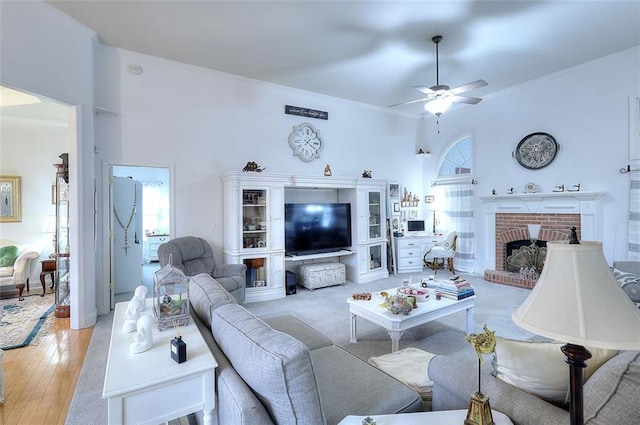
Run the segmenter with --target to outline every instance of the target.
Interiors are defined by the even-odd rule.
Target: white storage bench
[[[306,264],[298,266],[298,284],[311,290],[330,286],[339,285],[346,283],[345,268],[344,264],[337,262],[325,262],[323,263]]]

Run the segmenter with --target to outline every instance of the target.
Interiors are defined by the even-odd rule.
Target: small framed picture
[[[393,217],[391,221],[391,226],[393,231],[395,232],[399,231],[400,227],[400,218],[398,217]]]
[[[389,183],[388,187],[389,193],[389,198],[392,199],[399,199],[400,195],[400,188],[398,183]]]
[[[393,205],[393,212],[397,213],[400,212],[400,203],[398,202],[394,202]]]
[[[254,283],[254,287],[264,287],[266,286],[266,282],[263,280],[256,280],[252,283]]]
[[[434,195],[426,195],[425,198],[425,203],[433,203],[434,201]]]

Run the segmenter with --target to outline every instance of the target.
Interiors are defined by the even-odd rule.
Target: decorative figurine
[[[332,172],[330,167],[329,164],[326,164],[324,168],[324,176],[332,176]]]
[[[152,329],[155,322],[154,317],[150,315],[143,315],[138,319],[136,327],[137,331],[132,337],[134,342],[130,344],[130,353],[135,354],[147,351],[153,344],[153,331]]]
[[[495,332],[489,330],[485,324],[482,329],[486,332],[482,334],[477,334],[465,335],[465,339],[473,345],[479,360],[478,367],[478,391],[471,396],[470,405],[468,409],[466,420],[463,422],[467,425],[494,425],[494,423],[488,397],[481,393],[481,389],[480,378],[481,374],[480,370],[483,360],[482,355],[494,352],[496,343],[495,336]]]
[[[491,194],[493,195],[497,195],[497,193],[495,189],[492,189]]]
[[[146,296],[148,289],[143,285],[136,287],[134,294],[129,303],[125,312],[123,326],[123,331],[127,333],[135,331],[137,322],[141,314],[146,309]]]
[[[514,188],[512,187],[508,189],[507,194],[513,194],[514,192]]]
[[[266,168],[259,166],[256,162],[252,161],[249,161],[242,170],[244,172],[261,172]]]
[[[565,190],[564,184],[560,184],[562,185],[555,185],[553,191],[554,192],[564,192]]]
[[[363,170],[362,177],[365,178],[371,178],[372,176],[371,170]]]
[[[572,188],[567,190],[567,191],[572,192],[576,192],[580,191],[580,187],[581,187],[580,183],[573,185]]]

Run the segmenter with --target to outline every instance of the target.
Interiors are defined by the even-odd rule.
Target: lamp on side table
[[[624,350],[640,350],[640,313],[614,278],[604,256],[601,242],[579,242],[574,228],[572,228],[571,242],[548,242],[545,264],[540,277],[531,293],[522,305],[513,313],[512,318],[517,325],[536,334],[567,342],[562,348],[570,368],[570,405],[571,425],[583,425],[583,370],[592,354],[583,346]]]

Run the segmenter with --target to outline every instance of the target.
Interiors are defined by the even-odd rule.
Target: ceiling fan
[[[420,102],[427,102],[424,109],[437,116],[444,112],[450,107],[452,103],[478,104],[483,98],[465,96],[461,96],[461,94],[474,89],[488,85],[488,83],[481,79],[451,89],[448,85],[441,85],[439,81],[439,53],[438,46],[443,37],[439,34],[431,38],[436,46],[436,85],[430,87],[422,86],[412,86],[426,96],[421,98],[391,105],[388,107],[392,107]]]

